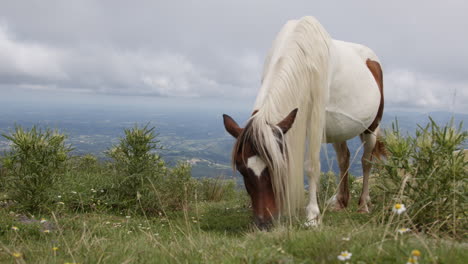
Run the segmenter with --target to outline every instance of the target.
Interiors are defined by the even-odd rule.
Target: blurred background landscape
[[[230,135],[225,132],[222,122],[222,113],[230,114],[240,124],[244,124],[251,112],[251,107],[245,102],[223,102],[218,100],[154,98],[148,99],[136,97],[125,101],[106,100],[102,98],[79,98],[75,101],[62,101],[57,98],[50,98],[40,102],[31,97],[27,100],[18,99],[11,101],[2,98],[0,108],[0,133],[10,133],[17,124],[30,129],[34,125],[56,129],[69,135],[67,142],[74,147],[72,154],[77,156],[91,154],[102,160],[106,158],[104,152],[118,142],[118,138],[124,135],[123,129],[132,127],[136,124],[154,126],[164,149],[159,153],[168,164],[175,165],[178,161],[189,162],[192,166],[192,175],[197,178],[223,176],[227,178],[235,177],[239,183],[242,179],[230,168],[230,154],[234,141]],[[453,118],[457,126],[462,121],[466,124],[468,120],[468,114],[444,112],[431,112],[427,113],[404,111],[384,111],[383,128],[390,129],[393,122],[397,119],[401,130],[405,133],[414,133],[418,124],[424,125],[429,122],[429,115],[439,124],[445,124]],[[351,154],[351,174],[361,177],[361,142],[356,138],[348,142]],[[336,158],[332,145],[328,144],[327,151],[322,151],[322,171],[332,170],[337,172]],[[0,151],[6,151],[8,147],[7,139],[0,137]]]

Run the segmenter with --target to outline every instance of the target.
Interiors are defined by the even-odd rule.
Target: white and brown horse
[[[341,178],[335,206],[339,210],[348,205],[349,198],[348,183],[349,151],[345,141],[359,135],[364,144],[363,167],[363,188],[359,203],[359,211],[368,212],[369,195],[368,182],[372,156],[382,151],[384,146],[377,140],[383,109],[383,86],[382,71],[377,57],[372,50],[364,46],[332,39],[319,22],[314,17],[304,17],[299,20],[289,21],[282,29],[274,42],[265,63],[261,87],[254,106],[254,111],[246,126],[242,129],[229,115],[223,115],[226,130],[237,139],[232,154],[233,166],[243,175],[246,188],[251,198],[256,223],[261,228],[267,227],[273,218],[279,215],[295,216],[304,205],[304,170],[308,173],[310,198],[306,210],[308,225],[317,225],[320,212],[316,197],[318,180],[320,175],[320,151],[322,143],[333,143],[338,157]]]

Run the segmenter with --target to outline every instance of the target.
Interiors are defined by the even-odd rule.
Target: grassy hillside
[[[318,199],[322,213],[320,226],[308,229],[304,224],[303,215],[293,219],[282,219],[268,232],[260,231],[253,225],[249,198],[243,189],[237,189],[234,179],[194,179],[187,164],[167,165],[156,151],[161,147],[152,127],[134,127],[124,131],[125,135],[108,151],[108,162],[100,162],[95,156],[69,157],[71,149],[66,143],[64,135],[52,130],[31,129],[27,131],[18,126],[14,132],[5,136],[11,143],[11,151],[1,156],[0,179],[0,263],[342,263],[465,263],[468,258],[468,234],[466,176],[468,165],[464,152],[454,152],[467,141],[468,132],[448,126],[441,127],[432,122],[417,130],[414,137],[402,135],[396,126],[384,139],[389,154],[388,159],[376,162],[371,187],[372,206],[370,214],[358,214],[356,206],[363,183],[350,177],[351,207],[339,212],[332,212],[327,202],[336,190],[335,174],[330,173],[321,177]]]
[[[291,226],[279,226],[268,232],[259,231],[251,226],[251,214],[246,202],[235,199],[229,201],[192,203],[188,209],[180,212],[154,217],[116,215],[96,212],[81,214],[60,213],[48,216],[45,223],[36,220],[18,216],[3,207],[0,211],[0,263],[251,263],[342,263],[337,257],[343,250],[353,254],[348,263],[406,263],[413,250],[421,251],[419,263],[465,263],[468,258],[468,245],[462,242],[431,237],[412,231],[402,234],[382,223],[378,212],[368,215],[357,214],[354,208],[340,212],[325,212],[321,227],[309,229],[296,223]],[[12,231],[13,226],[18,228]]]

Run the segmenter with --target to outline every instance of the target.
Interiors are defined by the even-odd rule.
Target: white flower
[[[342,251],[340,255],[338,255],[338,259],[342,261],[349,260],[351,257],[352,255],[353,254],[347,251]]]
[[[48,221],[44,218],[41,218],[40,223],[42,224]]]
[[[14,231],[18,231],[20,229],[18,227],[14,226],[13,226],[10,228]]]
[[[400,228],[396,231],[400,234],[403,234],[410,231],[410,229],[408,228]]]
[[[60,195],[58,195],[57,198],[59,198],[59,199],[63,197]]]
[[[343,237],[342,240],[345,241],[350,241],[350,237]]]
[[[77,194],[77,192],[75,191],[71,191],[72,194]]]
[[[398,214],[400,214],[406,211],[406,208],[404,204],[396,203],[393,207],[392,211]]]

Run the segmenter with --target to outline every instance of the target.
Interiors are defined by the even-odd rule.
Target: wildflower
[[[15,226],[13,226],[10,228],[14,231],[19,231],[19,228]]]
[[[126,216],[127,219],[130,219],[132,217],[130,216]]]
[[[58,250],[60,248],[56,247],[53,247],[52,249],[54,252]]]
[[[284,248],[283,250],[280,246],[279,248],[278,246],[277,251],[283,254],[285,254]]]
[[[109,225],[111,223],[108,221],[104,223],[107,225]]]
[[[60,195],[58,195],[57,198],[61,199],[63,197]]]
[[[400,214],[406,211],[406,209],[404,204],[396,203],[393,208],[392,211],[398,214]]]
[[[22,254],[18,252],[14,252],[13,251],[12,256],[16,258],[21,258],[22,256]]]
[[[77,192],[75,191],[71,191],[72,194],[77,194]]]
[[[353,254],[347,251],[342,251],[340,255],[338,255],[338,259],[342,261],[349,260],[351,257],[352,255]]]
[[[40,221],[41,225],[42,224],[46,222],[48,221],[44,218],[41,218]]]
[[[343,237],[342,240],[345,241],[350,241],[350,237]]]
[[[46,233],[50,233],[50,230],[47,229],[42,232]]]
[[[64,202],[59,202],[56,204],[60,205],[64,205]]]
[[[421,252],[418,250],[412,250],[411,255],[407,262],[407,264],[418,264],[418,257],[422,256],[421,255]]]
[[[410,257],[407,262],[407,264],[418,264],[417,258],[411,257]]]
[[[396,231],[400,234],[403,234],[408,232],[411,230],[408,228],[400,228]]]

